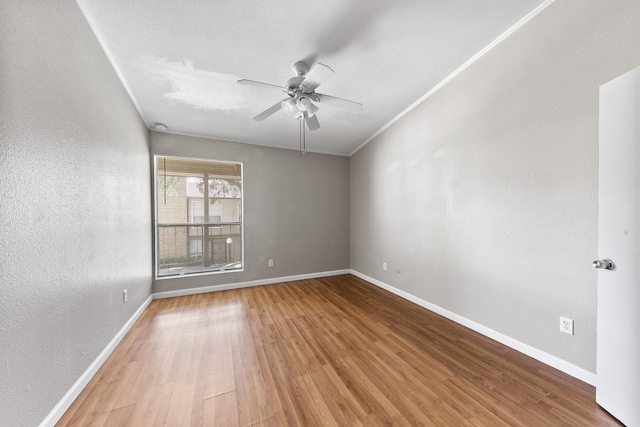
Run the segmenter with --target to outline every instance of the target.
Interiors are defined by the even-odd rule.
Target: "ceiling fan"
[[[362,112],[363,104],[332,96],[316,93],[315,89],[334,75],[334,71],[326,65],[318,63],[311,70],[306,62],[299,61],[292,66],[296,76],[289,79],[285,87],[246,79],[237,80],[239,84],[281,90],[289,96],[270,107],[253,118],[256,121],[261,121],[269,117],[281,109],[300,121],[301,155],[304,151],[305,136],[304,131],[304,122],[311,131],[319,129],[320,125],[316,114],[320,108],[315,103],[324,104],[354,113]]]

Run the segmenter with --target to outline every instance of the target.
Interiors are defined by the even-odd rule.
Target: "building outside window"
[[[200,273],[211,273],[242,270],[243,266],[242,180],[242,165],[239,163],[155,156],[156,254],[156,277],[162,277]]]

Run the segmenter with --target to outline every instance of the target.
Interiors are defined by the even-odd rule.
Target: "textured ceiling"
[[[157,122],[167,124],[170,132],[293,149],[298,149],[298,121],[281,110],[262,122],[252,121],[253,117],[285,97],[280,91],[236,84],[238,79],[244,78],[283,86],[293,75],[292,66],[297,61],[327,64],[336,74],[318,88],[318,92],[359,102],[364,105],[363,112],[356,114],[319,104],[318,118],[322,128],[306,134],[308,151],[349,155],[471,58],[532,12],[551,0],[408,0],[404,1],[340,0],[269,0],[259,1],[237,0],[77,0],[111,59],[149,128]]]

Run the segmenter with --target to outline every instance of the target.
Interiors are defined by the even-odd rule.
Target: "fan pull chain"
[[[304,125],[305,125],[304,115],[303,115],[299,117],[300,125],[300,156],[302,157],[306,150],[305,129]]]

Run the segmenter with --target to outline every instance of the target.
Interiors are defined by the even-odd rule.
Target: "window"
[[[162,277],[192,274],[242,270],[243,266],[242,180],[242,164],[236,163],[155,156],[155,173],[156,277]]]

